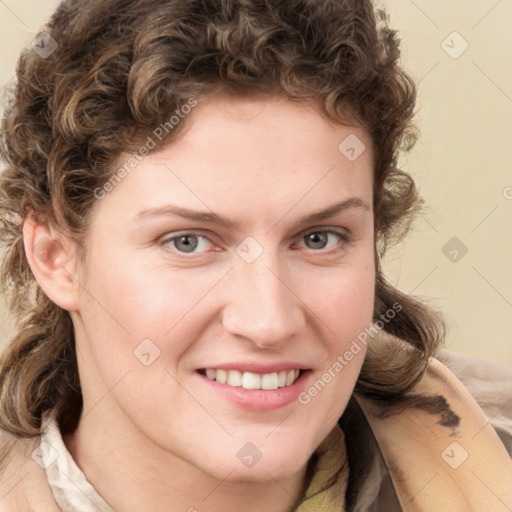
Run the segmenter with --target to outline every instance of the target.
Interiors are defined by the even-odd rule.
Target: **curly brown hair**
[[[417,136],[412,123],[416,92],[414,83],[399,64],[399,41],[382,11],[376,11],[370,0],[64,0],[44,30],[59,46],[47,59],[30,48],[22,52],[17,67],[17,82],[2,123],[0,149],[6,168],[0,180],[0,237],[5,249],[0,281],[19,324],[17,334],[3,353],[0,364],[0,428],[19,438],[39,435],[43,413],[56,410],[63,430],[72,430],[76,425],[82,405],[73,327],[69,313],[53,303],[37,284],[24,254],[22,225],[29,214],[48,220],[77,242],[83,242],[96,201],[94,192],[111,178],[121,153],[136,151],[152,132],[191,99],[223,93],[243,97],[280,95],[295,101],[321,100],[322,112],[334,121],[346,124],[348,117],[368,130],[374,145],[374,201],[377,269],[374,321],[397,303],[402,306],[394,319],[383,327],[395,342],[384,352],[372,341],[354,391],[392,405],[399,402],[421,377],[445,330],[441,317],[427,306],[388,284],[379,265],[388,244],[404,237],[421,204],[412,178],[396,166],[399,154],[410,149]],[[175,139],[187,124],[186,119],[164,134],[166,144]]]

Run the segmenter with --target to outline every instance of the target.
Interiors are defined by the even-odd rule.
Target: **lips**
[[[288,361],[274,362],[234,361],[222,363],[214,363],[208,366],[196,370],[195,374],[199,379],[200,385],[205,387],[208,396],[221,398],[240,408],[250,411],[261,412],[279,409],[297,402],[297,397],[311,379],[313,374],[312,368],[308,365],[298,361]]]

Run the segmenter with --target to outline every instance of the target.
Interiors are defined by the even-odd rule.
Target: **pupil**
[[[191,236],[186,235],[179,238],[178,243],[179,244],[183,244],[182,247],[178,247],[185,252],[192,252],[197,246],[197,237]],[[191,244],[190,240],[194,240]]]
[[[314,248],[322,248],[325,246],[326,238],[325,240],[326,236],[325,234],[315,233],[311,233],[308,237],[310,242],[311,242],[316,245]]]

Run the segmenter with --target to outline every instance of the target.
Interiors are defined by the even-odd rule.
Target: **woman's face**
[[[283,99],[245,100],[216,97],[198,104],[188,115],[189,126],[179,139],[164,147],[158,146],[158,136],[151,137],[157,146],[100,194],[86,244],[87,257],[74,317],[85,415],[114,429],[116,437],[170,462],[176,457],[205,473],[232,481],[263,481],[295,474],[336,424],[351,395],[365,355],[365,346],[352,343],[371,323],[374,298],[374,250],[371,141],[364,130],[327,121],[312,106]]]

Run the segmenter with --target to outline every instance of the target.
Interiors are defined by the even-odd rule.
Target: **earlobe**
[[[23,237],[25,253],[32,272],[39,285],[50,299],[59,306],[69,311],[77,311],[77,298],[78,284],[74,276],[75,268],[75,255],[72,251],[71,241],[55,231],[50,225],[36,220],[33,216],[29,216],[23,226]]]

